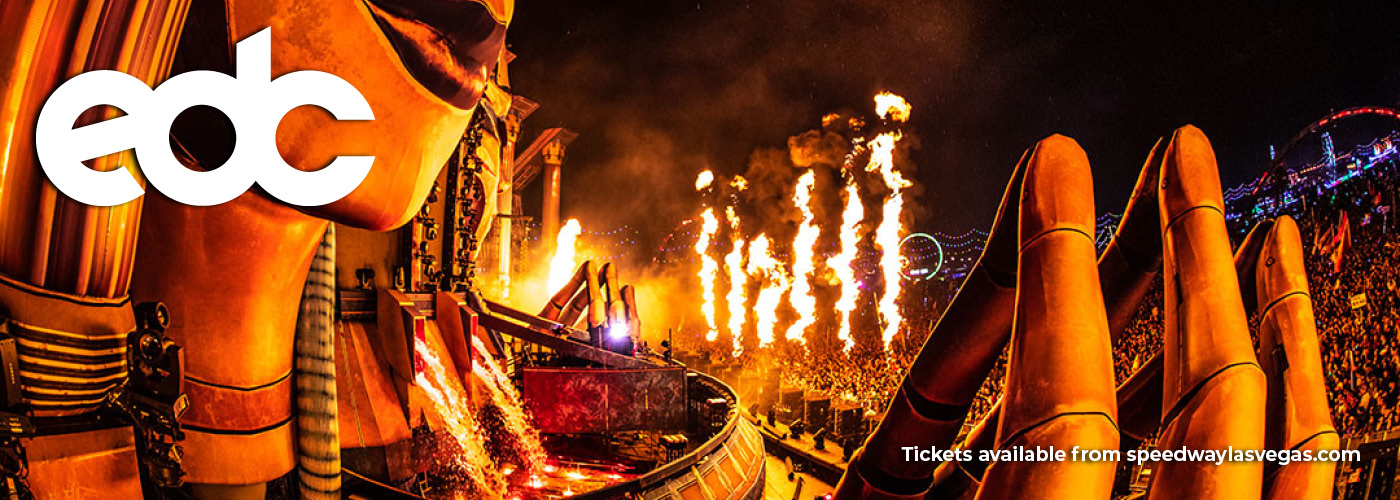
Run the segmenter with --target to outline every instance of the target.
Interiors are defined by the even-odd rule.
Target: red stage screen
[[[684,368],[680,367],[649,369],[524,368],[524,399],[542,433],[600,433],[637,430],[674,432],[682,430],[686,424],[686,401]]]

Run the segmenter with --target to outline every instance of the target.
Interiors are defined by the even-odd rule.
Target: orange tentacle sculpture
[[[1117,410],[1113,382],[1112,349],[1095,260],[1093,187],[1087,157],[1073,140],[1054,135],[1037,144],[1026,172],[1020,207],[1020,255],[1017,286],[1016,314],[996,448],[1003,450],[1015,446],[1059,449],[1061,453],[1080,450],[1118,450]],[[997,461],[988,468],[977,499],[1048,499],[1078,497],[1106,498],[1111,492],[1117,462],[1067,459],[1040,461]]]
[[[1110,336],[1116,339],[1127,326],[1160,269],[1161,255],[1160,227],[1157,212],[1157,182],[1165,141],[1159,141],[1146,161],[1113,239],[1099,258],[1097,267],[1108,320]],[[968,463],[952,461],[940,465],[927,498],[969,498],[974,494],[986,468],[986,463],[974,460]],[[1120,406],[1120,425],[1127,441],[1132,441],[1134,433],[1129,430],[1150,427],[1148,431],[1136,433],[1138,441],[1155,431],[1160,419],[1160,408],[1156,406],[1144,413],[1138,411],[1138,404],[1125,409]],[[965,449],[981,450],[993,447],[1001,410],[999,401],[967,435],[960,446]],[[1141,399],[1136,388],[1143,384],[1126,384],[1118,392],[1120,405],[1126,398]],[[1148,387],[1155,387],[1155,398],[1160,399],[1160,367]]]
[[[1269,382],[1265,443],[1266,449],[1318,451],[1339,449],[1339,435],[1332,423],[1314,317],[1304,268],[1303,249],[1297,225],[1291,217],[1283,216],[1275,222],[1264,241],[1254,272],[1257,308],[1261,311],[1259,334],[1259,358]],[[1264,499],[1331,499],[1336,462],[1295,462],[1282,466],[1272,463],[1265,466]]]
[[[1176,131],[1168,145],[1161,174],[1160,203],[1163,229],[1165,302],[1163,424],[1158,449],[1261,449],[1264,444],[1263,425],[1266,394],[1265,377],[1254,355],[1224,219],[1224,205],[1214,153],[1203,132],[1188,125]],[[1262,486],[1262,464],[1255,462],[1232,462],[1221,465],[1193,462],[1166,462],[1155,464],[1149,499],[1206,498],[1259,498]]]

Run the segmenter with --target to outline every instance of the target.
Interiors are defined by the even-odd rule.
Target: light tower
[[[1327,164],[1329,176],[1336,177],[1336,159],[1333,142],[1329,132],[1323,132],[1322,136],[1322,140],[1325,157]]]

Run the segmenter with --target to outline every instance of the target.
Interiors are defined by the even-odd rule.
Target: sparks
[[[732,250],[724,259],[729,275],[730,290],[726,297],[730,316],[728,327],[732,335],[733,354],[736,358],[743,353],[742,340],[743,327],[745,320],[745,312],[747,276],[743,264],[743,254],[745,247],[745,243],[740,234],[740,222],[733,206],[727,206],[725,212],[726,219],[729,226],[732,240]]]
[[[472,373],[483,383],[479,386],[485,389],[485,394],[494,405],[500,410],[504,429],[514,440],[528,464],[542,463],[549,458],[541,443],[538,431],[531,422],[531,418],[526,412],[523,399],[508,375],[490,354],[481,336],[471,336],[472,352],[483,354],[472,357]]]
[[[707,323],[708,328],[706,339],[711,342],[715,341],[718,335],[718,331],[715,316],[715,283],[718,272],[718,264],[708,253],[711,242],[719,227],[718,221],[712,208],[707,207],[702,213],[701,218],[702,222],[701,233],[695,245],[695,251],[701,260],[701,269],[698,275],[702,290],[702,300],[701,309]]]
[[[483,491],[496,491],[505,487],[504,475],[499,473],[494,466],[482,466],[493,462],[483,444],[485,437],[481,432],[481,427],[474,417],[476,413],[455,374],[448,374],[432,350],[424,342],[415,342],[415,351],[423,362],[424,368],[416,373],[415,384],[431,403],[434,411],[441,419],[446,429],[459,449],[458,462],[467,472],[468,478]]]
[[[554,291],[559,290],[569,282],[577,265],[575,261],[577,248],[577,240],[581,232],[581,225],[577,219],[569,219],[561,229],[556,237],[555,251],[550,263],[548,283],[549,290]]]
[[[814,224],[815,217],[810,207],[815,178],[814,171],[809,169],[799,178],[793,199],[802,214],[803,218],[793,242],[793,283],[789,296],[789,301],[796,311],[799,319],[786,331],[786,338],[791,341],[805,343],[804,335],[806,328],[813,324],[816,305],[815,298],[812,294],[809,275],[814,271],[815,247],[819,234],[819,228]]]

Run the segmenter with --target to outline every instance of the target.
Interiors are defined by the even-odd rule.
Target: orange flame
[[[853,266],[857,253],[857,246],[860,240],[859,230],[864,216],[864,208],[854,179],[848,179],[845,191],[846,199],[840,230],[840,253],[831,257],[827,262],[828,268],[832,269],[837,278],[840,294],[835,306],[840,318],[838,338],[843,344],[843,350],[849,351],[854,344],[851,334],[850,314],[855,310],[860,289],[856,280]]]
[[[711,185],[714,180],[714,175],[710,170],[705,170],[698,174],[695,186],[697,191],[703,190]]]
[[[819,234],[819,228],[814,224],[815,217],[810,207],[815,178],[814,171],[809,169],[799,178],[793,199],[802,214],[803,218],[793,242],[793,282],[789,296],[789,301],[798,314],[798,320],[790,326],[785,335],[788,340],[805,343],[804,335],[806,328],[813,324],[816,302],[812,292],[809,275],[814,271],[815,247]]]
[[[880,265],[885,285],[878,303],[878,310],[884,322],[882,338],[886,348],[898,331],[903,320],[897,301],[902,292],[901,284],[903,260],[898,251],[902,229],[900,221],[903,209],[903,190],[912,184],[894,169],[893,150],[901,137],[898,132],[880,134],[871,141],[871,159],[865,170],[872,172],[879,172],[886,186],[891,192],[882,209],[882,219],[875,233],[875,243],[882,251]]]
[[[766,234],[761,234],[750,244],[747,271],[748,276],[760,278],[761,284],[754,308],[757,332],[760,348],[771,344],[777,320],[777,309],[781,303],[784,290],[791,285],[791,279],[787,274],[784,265],[771,254],[771,241]]]
[[[740,222],[733,206],[727,206],[725,212],[726,219],[730,228],[733,245],[731,252],[725,257],[725,265],[729,271],[730,290],[726,297],[730,316],[729,323],[733,347],[733,356],[737,357],[742,354],[743,349],[741,341],[745,316],[746,291],[747,277],[744,271],[743,260],[743,254],[745,243],[740,234]]]
[[[581,233],[581,225],[577,219],[569,219],[564,226],[560,228],[556,238],[555,252],[550,262],[548,288],[551,292],[559,290],[569,282],[577,265],[576,261],[577,241],[578,237]]]
[[[701,259],[701,269],[698,275],[702,290],[702,300],[701,309],[707,323],[708,329],[705,340],[712,342],[717,338],[718,332],[715,317],[715,283],[718,272],[718,264],[708,253],[711,242],[719,228],[719,224],[712,208],[707,207],[701,214],[702,225],[701,232],[695,246],[695,251]]]
[[[888,92],[881,92],[875,96],[876,111],[880,118],[886,118],[896,122],[905,122],[909,117],[911,110],[910,104],[901,96]]]

